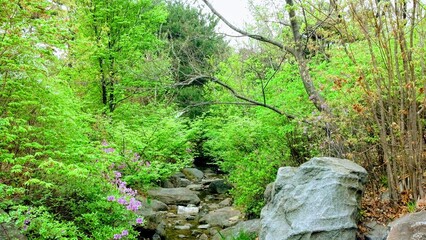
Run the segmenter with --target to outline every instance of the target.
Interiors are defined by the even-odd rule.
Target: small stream
[[[214,168],[206,167],[198,167],[197,169],[191,168],[199,178],[193,178],[186,173],[178,173],[171,177],[169,181],[161,188],[153,191],[171,193],[176,194],[177,192],[185,196],[192,195],[195,199],[197,195],[200,201],[199,204],[176,204],[178,197],[179,199],[183,196],[171,195],[162,203],[165,207],[160,210],[151,211],[150,216],[155,216],[155,218],[149,217],[154,224],[147,223],[147,229],[139,229],[141,234],[139,239],[168,240],[184,239],[205,240],[212,239],[216,233],[226,227],[233,225],[242,219],[241,213],[232,207],[232,200],[226,192],[231,187],[223,181],[225,175]],[[153,195],[151,199],[156,199],[161,200],[161,197]],[[163,204],[168,202],[167,207]]]
[[[217,193],[211,193],[208,187],[211,182],[215,180],[223,179],[224,175],[216,173],[213,169],[207,168],[202,170],[204,173],[204,178],[201,182],[202,187],[197,194],[201,201],[199,206],[186,206],[189,207],[198,207],[199,211],[198,214],[178,214],[178,206],[169,206],[170,209],[166,216],[166,240],[185,239],[210,239],[209,236],[213,235],[222,228],[219,227],[213,227],[206,223],[201,223],[199,222],[202,217],[210,211],[220,208],[219,204],[230,196],[225,193],[221,194]]]

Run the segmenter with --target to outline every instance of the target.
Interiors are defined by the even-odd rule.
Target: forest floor
[[[361,222],[358,227],[359,227],[360,232],[366,232],[367,230],[366,226],[363,224],[371,221],[375,221],[382,225],[386,225],[396,219],[408,213],[420,211],[426,209],[426,199],[421,199],[418,201],[413,201],[410,193],[406,192],[402,192],[400,202],[393,203],[386,197],[382,197],[386,195],[387,190],[384,186],[378,189],[374,189],[370,186],[367,187],[361,202]],[[424,188],[426,192],[426,183]]]

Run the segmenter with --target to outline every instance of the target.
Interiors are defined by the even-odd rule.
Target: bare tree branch
[[[273,106],[260,102],[253,100],[238,93],[231,87],[225,83],[221,81],[215,77],[211,76],[197,76],[192,78],[187,81],[174,84],[175,87],[180,86],[186,86],[190,85],[195,82],[200,81],[204,79],[207,79],[220,85],[229,91],[237,98],[245,101],[250,104],[248,105],[254,105],[264,107],[273,111],[288,118],[289,119],[295,119],[295,116],[286,113]]]
[[[294,49],[287,46],[285,46],[281,43],[277,41],[268,38],[261,35],[250,33],[241,29],[237,27],[231,23],[220,14],[211,4],[208,0],[203,0],[203,1],[212,12],[228,26],[235,31],[243,35],[251,38],[256,40],[271,44],[283,50],[285,50],[289,52],[294,55]]]
[[[305,89],[309,96],[311,101],[318,110],[322,112],[331,113],[330,109],[328,105],[315,87],[311,78],[309,69],[308,62],[303,53],[303,49],[302,36],[300,32],[300,24],[297,19],[293,0],[287,0],[285,1],[288,7],[288,11],[290,19],[290,24],[295,46],[294,48],[289,47],[282,44],[278,42],[260,35],[253,34],[245,31],[235,26],[223,17],[220,13],[215,10],[208,0],[203,0],[203,1],[217,17],[218,17],[227,25],[235,31],[250,38],[271,44],[292,54],[296,59],[299,65],[299,70]]]
[[[186,108],[201,106],[206,105],[254,105],[253,103],[245,102],[221,102],[210,101],[206,102],[200,102],[188,105]]]
[[[225,33],[218,33],[223,36],[237,38],[246,37],[248,36],[242,35],[233,35]]]
[[[280,21],[279,21],[268,20],[264,22],[269,23],[276,23],[284,26],[291,27],[291,24],[286,22]]]

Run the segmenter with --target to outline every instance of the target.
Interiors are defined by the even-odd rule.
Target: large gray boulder
[[[200,200],[196,193],[196,192],[190,190],[186,188],[160,188],[156,189],[153,189],[148,191],[148,195],[155,199],[156,199],[168,205],[183,205],[194,204],[198,205],[200,202]]]
[[[271,196],[266,198],[271,199],[261,211],[261,224],[260,239],[265,240],[307,240],[311,239],[320,240],[355,240],[357,230],[356,219],[359,203],[363,189],[363,185],[366,181],[367,173],[365,169],[349,160],[326,157],[312,159],[298,168],[284,167],[279,169],[276,180],[272,187]]]
[[[420,212],[408,214],[394,221],[389,224],[390,230],[387,240],[426,240],[426,211],[422,211]]]

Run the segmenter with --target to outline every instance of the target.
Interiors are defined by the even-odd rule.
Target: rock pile
[[[210,239],[219,231],[224,228],[232,226],[242,221],[243,216],[240,211],[232,207],[232,200],[225,194],[232,187],[224,181],[221,176],[206,168],[204,172],[195,168],[184,168],[181,173],[177,173],[162,183],[162,188],[153,189],[147,192],[151,201],[143,199],[143,209],[140,213],[147,219],[148,224],[145,225],[144,229],[139,229],[145,236],[151,234],[150,239]]]

